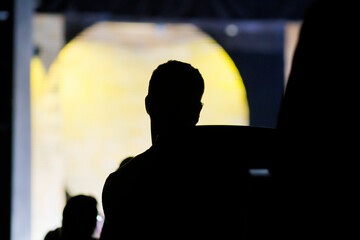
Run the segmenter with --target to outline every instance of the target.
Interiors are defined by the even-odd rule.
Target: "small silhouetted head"
[[[77,195],[69,199],[63,211],[62,228],[62,232],[64,239],[81,239],[90,238],[92,235],[96,226],[96,220],[98,212],[97,209],[97,203],[96,199],[90,196],[81,195]]]
[[[146,98],[146,109],[152,120],[180,125],[193,126],[198,122],[200,112],[202,108],[201,100],[204,90],[204,81],[199,71],[188,63],[172,60],[158,66],[154,71],[151,77],[148,90],[148,94]]]

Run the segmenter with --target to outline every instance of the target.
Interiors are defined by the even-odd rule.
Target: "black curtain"
[[[13,16],[13,1],[7,0],[0,2],[0,54],[0,107],[1,111],[0,116],[0,152],[1,158],[0,177],[1,199],[1,206],[2,204],[1,215],[3,220],[0,226],[1,238],[4,239],[10,239],[10,229],[11,197],[11,171],[12,149],[12,114],[13,90],[12,86],[13,70],[13,29],[14,25]]]
[[[85,12],[107,12],[119,15],[134,17],[160,17],[183,18],[205,18],[228,19],[301,19],[306,8],[314,0],[255,0],[245,0],[241,1],[237,0],[100,0],[38,0],[37,12],[62,12],[66,11]]]

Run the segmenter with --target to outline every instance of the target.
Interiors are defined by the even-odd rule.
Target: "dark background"
[[[179,18],[200,18],[225,19],[301,19],[304,11],[313,0],[221,0],[100,0],[38,0],[37,11],[42,12],[64,12],[68,11],[81,12],[106,12],[118,15],[137,17],[156,17]]]

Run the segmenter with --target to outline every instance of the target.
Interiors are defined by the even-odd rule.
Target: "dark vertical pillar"
[[[13,69],[12,92],[12,116],[11,169],[11,231],[10,235],[11,239],[16,239],[29,240],[31,237],[31,159],[30,98],[30,61],[33,54],[33,46],[31,37],[32,29],[32,21],[33,1],[25,0],[15,0],[13,8],[14,15],[13,26]]]
[[[10,239],[10,229],[11,195],[11,181],[12,137],[12,103],[13,95],[12,97],[13,61],[13,28],[14,24],[13,17],[13,1],[9,0],[2,0],[0,3],[0,174],[1,204],[2,208],[1,213],[2,218],[0,226],[1,238],[4,239]]]
[[[0,186],[1,222],[0,227],[1,239],[30,239],[30,175],[31,171],[30,164],[30,82],[29,76],[30,58],[32,53],[31,30],[31,25],[32,1],[24,0],[1,0],[0,3]]]

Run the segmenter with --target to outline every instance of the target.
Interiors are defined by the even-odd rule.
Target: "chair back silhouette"
[[[274,129],[240,126],[197,126],[195,132],[198,144],[203,148],[200,152],[207,158],[200,160],[207,163],[206,168],[209,172],[213,170],[213,174],[205,174],[208,180],[208,192],[217,193],[218,200],[215,198],[211,204],[214,204],[219,212],[215,211],[218,215],[218,219],[224,228],[224,225],[233,227],[227,231],[233,233],[241,228],[242,233],[241,237],[247,239],[256,239],[266,237],[270,234],[273,217],[272,209],[274,197],[274,190],[273,169],[276,165],[276,136],[276,132]],[[204,173],[199,175],[204,178]],[[225,210],[225,214],[220,210]]]
[[[118,236],[135,238],[156,236],[158,239],[179,238],[205,238],[212,237],[224,239],[229,238],[252,239],[259,238],[268,231],[271,213],[270,189],[273,154],[273,149],[275,130],[240,126],[196,126],[196,127],[171,134],[171,136],[159,136],[154,146],[141,157],[135,157],[119,169],[131,185],[131,193],[126,199],[126,205],[115,205],[113,210],[119,214],[115,222]],[[114,195],[115,201],[121,202],[121,197]],[[120,187],[116,191],[121,191]]]

